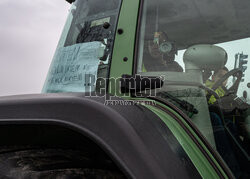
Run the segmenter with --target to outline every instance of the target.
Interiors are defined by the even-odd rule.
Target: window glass
[[[119,0],[109,0],[104,3],[100,0],[76,0],[71,7],[69,15],[63,31],[56,51],[42,92],[90,92],[97,91],[106,85],[106,80],[99,80],[107,78],[113,46],[115,32],[121,1]]]
[[[249,21],[250,13],[250,1],[245,0],[241,1],[216,0],[210,1],[188,0],[158,0],[154,1],[144,0],[143,11],[141,17],[139,45],[137,49],[137,73],[143,76],[164,76],[164,84],[162,88],[157,90],[157,96],[168,100],[177,106],[189,116],[197,127],[210,143],[219,153],[237,178],[249,176],[250,142],[250,70],[248,61],[250,57],[250,25]]]

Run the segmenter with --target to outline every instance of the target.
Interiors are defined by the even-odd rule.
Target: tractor
[[[247,65],[250,52],[250,1],[218,0],[202,1],[190,0],[65,0],[72,5],[49,69],[41,94],[34,94],[0,97],[0,178],[101,178],[110,179],[117,178],[154,179],[177,178],[250,178],[250,107],[249,92],[250,72]]]

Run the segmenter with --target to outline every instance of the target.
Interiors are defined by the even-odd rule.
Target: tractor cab
[[[250,91],[249,87],[250,79],[250,70],[248,63],[250,52],[250,2],[246,0],[239,1],[227,0],[200,1],[194,0],[101,0],[77,0],[68,2],[73,3],[63,31],[43,88],[43,93],[54,93],[79,92],[88,93],[94,97],[100,93],[131,100],[141,99],[146,100],[153,100],[170,103],[172,108],[185,114],[190,122],[193,129],[201,134],[222,159],[224,163],[236,177],[249,177],[250,165]],[[154,85],[150,82],[157,77],[164,83]],[[122,90],[122,81],[135,84],[124,85],[126,89]],[[124,79],[124,75],[129,78],[129,80]]]

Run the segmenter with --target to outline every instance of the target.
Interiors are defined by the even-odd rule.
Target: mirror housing
[[[76,1],[74,0],[65,0],[69,3],[71,4]]]
[[[148,90],[152,90],[157,88],[161,88],[163,85],[163,81],[165,80],[161,77],[145,76],[135,75],[135,76],[124,74],[120,80],[121,88],[121,92],[124,93],[139,93],[142,91]]]

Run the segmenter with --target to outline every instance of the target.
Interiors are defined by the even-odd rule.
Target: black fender
[[[178,155],[181,150],[183,154],[182,148],[175,151],[171,145],[171,141],[176,139],[163,122],[159,119],[157,115],[140,105],[105,105],[105,97],[89,97],[91,94],[77,93],[63,93],[61,94],[46,94],[24,95],[5,97],[0,97],[0,125],[37,124],[41,124],[56,125],[65,127],[75,131],[92,140],[108,154],[125,174],[130,178],[158,178],[179,177],[183,178],[188,176],[193,177],[195,173],[190,173],[191,169],[195,167],[187,156],[188,163],[180,165],[182,159]],[[119,98],[114,98],[117,100],[123,100]]]

